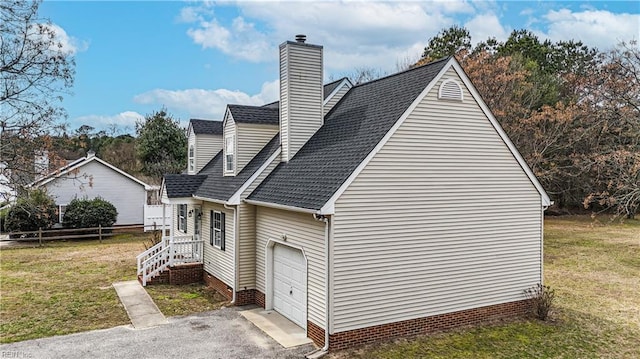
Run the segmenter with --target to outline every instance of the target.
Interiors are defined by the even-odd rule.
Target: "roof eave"
[[[321,214],[319,210],[305,208],[286,205],[279,204],[275,203],[259,201],[255,200],[245,199],[244,201],[249,204],[265,207],[283,210],[299,212],[303,213],[316,214]]]

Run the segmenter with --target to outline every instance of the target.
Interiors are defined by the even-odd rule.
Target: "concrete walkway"
[[[305,330],[275,311],[271,310],[265,310],[262,308],[248,309],[239,313],[275,340],[285,348],[289,348],[302,345],[313,343],[311,339],[306,336]]]
[[[167,320],[158,308],[141,284],[136,280],[112,283],[131,321],[134,328],[139,329],[154,327],[160,325],[166,324]]]

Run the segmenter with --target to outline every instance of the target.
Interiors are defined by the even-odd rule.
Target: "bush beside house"
[[[37,189],[29,192],[25,195],[20,197],[7,213],[4,225],[6,231],[12,232],[19,231],[36,231],[39,229],[48,229],[55,223],[57,216],[57,209],[54,200],[43,190]]]
[[[91,199],[73,199],[66,208],[63,219],[63,225],[67,228],[90,228],[102,226],[103,227],[111,227],[116,221],[118,214],[117,210],[113,204],[99,197]]]

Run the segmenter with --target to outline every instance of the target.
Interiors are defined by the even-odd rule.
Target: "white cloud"
[[[640,14],[626,14],[628,13],[617,14],[607,11],[602,10],[594,11],[589,10],[580,12],[573,12],[567,9],[563,9],[558,11],[552,10],[547,13],[544,17],[547,22],[547,31],[536,31],[541,36],[555,41],[562,40],[580,40],[589,46],[594,46],[600,49],[605,50],[610,48],[622,40],[638,39],[640,32]]]
[[[75,118],[72,122],[81,125],[85,124],[97,128],[106,128],[113,125],[117,126],[119,128],[128,128],[133,129],[137,120],[143,120],[144,116],[134,111],[125,111],[115,115],[88,115]]]
[[[67,34],[65,30],[61,27],[55,24],[44,24],[43,26],[47,27],[52,30],[55,35],[54,38],[61,46],[59,49],[61,52],[73,55],[79,52],[86,51],[89,45],[87,41],[80,40]]]
[[[222,18],[200,14],[207,21],[199,21],[187,32],[193,41],[205,48],[217,49],[232,57],[255,62],[277,60],[277,45],[286,40],[293,40],[295,34],[301,33],[308,34],[308,43],[321,44],[325,46],[325,64],[329,72],[337,72],[365,66],[393,70],[396,63],[408,54],[413,56],[416,48],[423,48],[426,40],[443,28],[454,24],[454,19],[449,15],[473,12],[473,5],[466,1],[437,1],[425,3],[415,2],[342,2],[320,1],[316,2],[242,2],[238,4],[241,15],[226,24]]]
[[[209,21],[200,21],[199,28],[192,28],[187,31],[188,35],[192,38],[195,43],[200,45],[204,48],[215,48],[228,55],[245,60],[256,62],[267,60],[271,47],[265,35],[255,30],[253,23],[246,22],[242,17],[237,17],[233,20],[230,29],[220,25],[216,19]]]
[[[488,38],[493,37],[500,41],[504,41],[509,37],[510,30],[506,29],[500,22],[500,20],[496,14],[492,13],[486,13],[477,15],[467,22],[464,26],[469,30],[473,43],[476,44],[481,41],[486,41]]]
[[[134,101],[141,104],[158,104],[166,106],[170,112],[175,111],[187,112],[190,117],[214,119],[222,119],[227,104],[261,105],[278,100],[279,94],[279,82],[277,80],[270,82],[263,83],[260,93],[252,95],[236,90],[220,89],[213,90],[199,89],[170,90],[162,89],[155,89],[135,96]]]

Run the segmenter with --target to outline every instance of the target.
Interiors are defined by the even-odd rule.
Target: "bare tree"
[[[56,131],[60,119],[66,118],[66,113],[61,103],[64,94],[69,94],[74,81],[75,65],[72,53],[65,48],[56,33],[56,28],[49,20],[38,17],[40,1],[12,0],[0,2],[0,162],[4,163],[3,172],[11,177],[15,185],[20,186],[33,177],[33,168],[34,153],[45,150],[50,143],[48,136]]]

